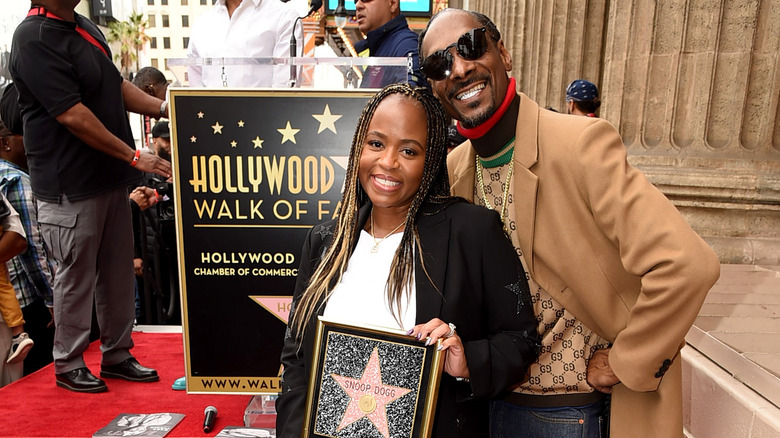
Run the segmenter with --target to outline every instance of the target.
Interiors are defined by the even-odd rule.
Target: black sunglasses
[[[459,56],[463,59],[472,61],[481,58],[486,52],[488,48],[487,29],[483,27],[473,29],[460,36],[457,41],[451,44],[444,49],[435,52],[426,57],[421,66],[421,70],[426,77],[432,80],[440,81],[447,78],[451,73],[452,68],[453,56],[450,50],[454,47]]]

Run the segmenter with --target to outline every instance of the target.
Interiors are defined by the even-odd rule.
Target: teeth
[[[455,97],[459,100],[464,100],[470,98],[474,96],[480,91],[485,88],[485,84],[483,83],[477,86],[476,86],[468,91],[458,95]]]
[[[391,187],[395,187],[401,184],[398,182],[392,181],[379,177],[375,177],[376,180],[379,184]]]

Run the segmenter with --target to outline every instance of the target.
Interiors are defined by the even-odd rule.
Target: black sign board
[[[99,19],[100,17],[112,19],[113,21],[112,4],[112,0],[92,0],[90,3],[91,8],[91,12],[93,19]]]
[[[251,90],[175,89],[170,91],[174,171],[174,194],[182,300],[187,392],[274,394],[279,391],[280,354],[304,236],[313,225],[333,218],[341,196],[349,149],[359,115],[371,94],[364,91]]]

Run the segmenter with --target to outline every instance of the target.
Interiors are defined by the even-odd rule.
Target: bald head
[[[377,29],[399,15],[400,15],[400,0],[374,0],[362,1],[356,1],[356,18],[359,30],[364,34]]]

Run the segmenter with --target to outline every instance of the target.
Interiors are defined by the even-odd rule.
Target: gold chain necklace
[[[373,212],[373,208],[370,215],[370,225],[371,229],[370,233],[374,243],[370,251],[372,253],[377,253],[379,244],[383,241],[388,237],[394,233],[404,225],[406,221],[405,220],[398,225],[385,236],[377,240],[374,234],[374,227]]]
[[[508,174],[504,190],[502,206],[500,214],[500,219],[505,228],[507,227],[505,222],[508,200],[508,194],[513,173],[514,153],[514,147],[512,151],[512,156],[510,160]],[[495,210],[488,200],[485,191],[482,173],[483,173],[483,167],[480,160],[480,156],[476,155],[477,180],[479,185],[483,201],[488,209]]]

